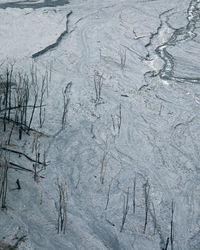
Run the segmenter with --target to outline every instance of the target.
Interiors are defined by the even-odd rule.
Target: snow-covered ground
[[[8,191],[7,200],[8,208],[6,212],[1,211],[0,222],[1,226],[0,239],[7,243],[16,234],[27,236],[27,240],[19,245],[19,249],[67,249],[88,250],[99,249],[154,250],[165,249],[169,237],[168,249],[181,250],[200,250],[200,126],[200,91],[199,87],[200,81],[200,0],[153,1],[119,0],[71,0],[69,4],[54,7],[30,8],[0,8],[0,62],[15,62],[16,70],[29,71],[33,61],[40,73],[51,68],[51,79],[48,97],[45,101],[47,106],[44,125],[42,131],[49,135],[43,142],[50,163],[42,174],[46,177],[37,184],[29,174],[10,170],[8,190],[12,189],[18,177],[21,181],[22,190],[18,191]],[[57,234],[58,193],[57,178],[67,186],[67,226],[65,234]],[[65,128],[61,129],[61,121],[63,110],[63,92],[69,82],[73,82],[69,94],[70,100]],[[148,180],[150,189],[149,193],[147,226],[144,234],[145,213],[145,184]],[[124,229],[120,232],[123,214],[123,203],[128,194],[128,208]],[[95,82],[101,79],[103,83],[100,98],[96,101]],[[173,247],[171,243],[171,205],[174,201]],[[134,179],[136,184],[135,193],[135,213],[134,208]],[[2,1],[3,3],[15,1]]]

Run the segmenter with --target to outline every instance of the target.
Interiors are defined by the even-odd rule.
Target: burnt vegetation
[[[37,182],[43,177],[40,173],[45,167],[47,164],[44,156],[41,152],[40,138],[46,136],[43,132],[40,131],[34,128],[37,127],[41,130],[45,120],[45,102],[46,92],[48,87],[49,77],[46,71],[43,77],[38,77],[37,69],[33,64],[29,74],[25,74],[21,72],[15,72],[14,68],[14,64],[0,68],[1,73],[0,76],[0,150],[0,192],[1,208],[6,209],[7,207],[6,200],[8,192],[8,182],[13,183],[16,187],[17,191],[21,189],[20,180],[16,178],[13,180],[9,179],[9,172],[13,169],[17,171],[25,171],[30,173],[33,175],[33,179]],[[28,149],[27,144],[31,145],[32,142],[32,151]]]

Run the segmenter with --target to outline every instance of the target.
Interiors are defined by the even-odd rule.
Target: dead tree
[[[0,178],[1,184],[0,196],[1,200],[1,205],[2,209],[5,209],[6,207],[6,201],[7,187],[8,171],[8,162],[6,161],[3,163],[1,163],[1,174]]]
[[[22,156],[23,156],[31,162],[32,162],[36,163],[42,165],[45,164],[39,160],[37,159],[39,158],[34,159],[32,158],[28,155],[22,152],[15,150],[10,149],[5,147],[0,147],[0,149],[6,152],[12,153],[16,154],[21,157]]]
[[[38,82],[37,69],[34,65],[33,63],[31,71],[31,85],[33,88],[34,96],[34,100],[31,114],[28,126],[28,133],[30,130],[31,126],[35,110],[37,101],[38,99]]]
[[[46,75],[42,77],[42,83],[41,92],[40,101],[40,105],[39,105],[40,107],[39,116],[40,127],[41,129],[44,123],[45,115],[44,116],[42,119],[42,108],[44,99],[44,95],[47,90],[48,82],[48,74],[46,71]],[[43,111],[45,114],[45,107]]]
[[[39,154],[40,150],[40,144],[38,140],[38,137],[35,137],[34,149],[35,153],[35,160],[36,158],[34,165],[33,163],[34,175],[34,179],[37,183],[39,181],[38,174],[38,169],[40,166],[40,152]]]
[[[30,131],[31,125],[33,118],[36,106],[36,105],[38,98],[38,90],[37,81],[35,82],[34,91],[34,102],[32,110],[30,119],[28,127],[28,131]]]
[[[144,185],[144,189],[145,201],[145,217],[144,228],[143,232],[145,235],[148,220],[149,204],[149,196],[150,186],[148,182],[148,179]]]
[[[122,230],[123,230],[126,219],[127,213],[128,215],[129,205],[128,207],[129,199],[129,187],[128,187],[126,196],[124,195],[123,210],[122,224],[121,227],[120,232],[122,232]]]
[[[104,182],[106,170],[107,165],[106,164],[106,159],[108,154],[107,143],[107,141],[105,147],[103,154],[103,157],[101,163],[100,179],[100,183],[103,184]]]
[[[171,221],[170,225],[171,223],[170,228],[170,236],[171,250],[175,249],[174,248],[174,214],[175,204],[173,200],[171,203]]]
[[[24,101],[23,111],[24,117],[24,124],[27,125],[27,111],[29,99],[29,93],[30,95],[29,90],[29,80],[27,76],[24,76],[23,84],[24,92],[24,99],[23,97]]]
[[[122,117],[122,113],[121,104],[120,102],[119,111],[119,116],[118,129],[118,136],[119,136],[121,128]]]
[[[7,144],[10,145],[11,137],[13,132],[14,126],[16,124],[13,123],[9,134]]]
[[[4,117],[4,133],[6,130],[6,117],[7,115],[8,101],[9,85],[9,71],[7,67],[6,78],[6,80],[5,85],[6,83],[4,90],[4,99],[3,103],[5,108]]]
[[[154,229],[154,234],[153,232],[154,236],[156,231],[157,225],[156,214],[154,204],[152,201],[153,215]]]
[[[126,49],[121,50],[119,51],[120,61],[120,66],[122,70],[124,69],[126,62]]]
[[[3,77],[0,73],[0,120],[3,121],[3,129],[5,133],[9,129],[8,133],[6,133],[6,141],[3,141],[0,147],[0,152],[8,152],[8,154],[15,154],[20,157],[26,158],[26,159],[34,164],[34,169],[29,169],[25,167],[19,163],[14,162],[5,160],[0,166],[0,196],[1,204],[2,208],[6,208],[6,201],[8,172],[8,168],[11,168],[17,170],[30,172],[35,174],[34,176],[35,180],[39,179],[38,177],[45,178],[37,174],[41,171],[41,166],[47,165],[44,157],[44,162],[41,162],[40,155],[40,149],[39,144],[36,145],[35,152],[35,159],[23,152],[18,151],[18,149],[7,148],[5,145],[7,144],[11,146],[10,143],[12,134],[15,132],[15,128],[17,128],[17,132],[19,132],[19,138],[21,141],[23,132],[30,136],[32,134],[28,132],[33,130],[36,135],[40,135],[44,134],[30,127],[34,118],[35,108],[43,108],[43,99],[46,86],[42,81],[42,90],[40,103],[39,107],[37,104],[38,98],[38,87],[37,72],[35,68],[36,67],[32,67],[31,74],[31,81],[28,80],[30,79],[27,74],[18,73],[13,76],[13,65],[10,66],[12,67],[8,67]],[[29,105],[30,93],[32,94],[32,91],[34,95],[32,99],[34,105]],[[19,189],[21,188],[18,178],[16,183]],[[40,125],[44,121],[40,119]],[[17,146],[15,142],[12,146]]]
[[[95,102],[97,103],[102,99],[101,95],[103,82],[103,74],[101,74],[97,71],[95,69],[94,74],[94,81],[95,93],[96,97]]]
[[[111,180],[109,184],[109,187],[107,195],[107,200],[105,209],[106,211],[109,203],[110,197],[110,192],[113,179],[112,177]]]
[[[10,119],[10,110],[11,106],[12,94],[12,80],[13,72],[14,64],[11,64],[11,67],[9,71],[9,84],[8,89],[9,87],[8,92],[8,96],[9,94],[8,99],[8,107],[9,105],[8,114],[8,119]]]
[[[169,242],[169,237],[168,237],[164,248],[161,249],[163,250],[167,250]]]
[[[115,134],[114,137],[115,137],[117,133],[118,137],[120,134],[122,119],[122,112],[121,103],[119,106],[119,114],[113,116],[112,114],[111,116],[112,120],[113,130]]]
[[[136,176],[134,177],[133,186],[133,213],[135,213],[136,203]]]
[[[70,95],[69,97],[70,93],[72,84],[72,82],[69,82],[65,88],[65,90],[63,92],[63,102],[64,100],[63,107],[62,122],[62,128],[63,130],[66,123],[66,117],[68,112],[68,108],[70,100]]]
[[[61,185],[58,180],[57,184],[58,186],[59,198],[58,211],[57,228],[58,226],[57,233],[60,234],[58,233],[63,232],[63,234],[65,234],[66,228],[67,217],[66,210],[66,184],[61,183]]]

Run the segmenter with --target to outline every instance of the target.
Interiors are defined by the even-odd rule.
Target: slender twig
[[[65,234],[66,228],[67,217],[66,210],[66,184],[61,183],[61,185],[58,180],[57,182],[59,194],[59,202],[58,213],[58,217],[57,221],[58,225],[57,233],[63,232],[63,234]]]
[[[42,82],[41,94],[40,101],[40,108],[39,117],[40,123],[40,127],[41,129],[44,122],[44,118],[42,121],[42,110],[44,95],[47,88],[47,80],[49,80],[45,78],[48,77],[47,75],[43,77]]]
[[[173,200],[171,203],[171,225],[170,232],[170,236],[171,250],[175,249],[174,248],[174,243],[173,245],[174,241],[174,231],[173,233],[174,229],[174,214],[175,204]]]
[[[167,250],[169,242],[169,238],[168,236],[165,247],[161,250]]]
[[[106,211],[109,203],[110,195],[110,193],[111,187],[113,179],[112,177],[111,180],[109,184],[109,187],[107,195],[107,200],[105,209]]]
[[[118,136],[120,133],[122,120],[122,108],[120,103],[119,110],[119,117],[118,130]]]
[[[31,115],[28,127],[28,132],[30,129],[33,118],[35,110],[38,97],[38,86],[36,85],[34,89],[34,102]]]
[[[105,149],[103,154],[103,158],[101,162],[101,166],[100,177],[100,181],[102,185],[104,182],[105,175],[106,171],[106,158],[108,154],[107,150],[107,146],[106,145],[106,149]]]
[[[42,164],[44,163],[36,160],[38,159],[35,160],[30,157],[27,155],[25,153],[10,149],[3,147],[0,148],[0,149],[8,152],[14,153],[20,155],[22,155],[32,162],[39,163],[37,164]]]
[[[135,213],[136,203],[136,176],[134,177],[133,186],[133,213]]]
[[[23,123],[20,123],[19,121],[11,119],[6,118],[6,120],[10,121],[8,122],[13,122],[17,127],[21,125],[23,125],[24,128],[23,129],[24,133],[25,131],[27,135],[30,135],[28,131],[28,128],[31,132],[32,131],[42,136],[48,136],[46,137],[50,136],[45,134],[44,133],[32,128],[30,128]],[[5,118],[1,117],[0,116],[0,120],[2,120]]]
[[[123,230],[126,219],[126,217],[128,213],[129,208],[128,204],[129,200],[129,186],[127,192],[126,196],[124,196],[123,209],[122,226],[121,224],[121,227],[120,232],[122,232],[122,230]]]
[[[9,168],[12,168],[18,170],[26,171],[34,173],[33,170],[28,169],[17,164],[12,162],[9,162]]]
[[[155,234],[155,233],[157,226],[156,214],[154,204],[152,201],[153,214],[154,228],[154,236]]]
[[[31,108],[35,107],[36,108],[44,107],[47,105],[35,105],[37,106],[31,105],[23,105],[19,106],[21,105],[13,107],[12,107],[1,109],[0,112],[9,111],[10,110],[11,111],[12,110],[24,108]],[[8,118],[9,120],[9,117]]]
[[[96,97],[96,103],[100,101],[101,97],[102,88],[103,82],[103,74],[101,74],[97,71],[95,69],[94,74],[94,85]]]

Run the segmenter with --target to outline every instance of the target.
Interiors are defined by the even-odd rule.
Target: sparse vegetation
[[[42,115],[42,111],[45,91],[48,80],[46,75],[42,77],[42,86],[40,95],[39,93],[39,81],[36,67],[35,67],[33,63],[30,74],[30,77],[26,74],[19,72],[15,72],[13,64],[7,66],[5,70],[2,69],[0,80],[0,119],[2,123],[0,136],[1,140],[1,145],[0,150],[2,157],[1,156],[0,181],[1,188],[0,195],[2,208],[6,208],[7,185],[9,176],[8,177],[9,168],[22,171],[33,172],[34,180],[38,182],[42,176],[38,173],[41,171],[42,167],[46,165],[46,158],[42,162],[40,155],[40,144],[38,138],[44,134],[32,127],[32,123],[36,121],[36,110],[39,109],[39,124],[41,128],[44,122],[44,118]],[[34,137],[34,145],[32,149],[32,154],[24,149],[21,142],[24,136],[24,142],[29,141]],[[32,163],[33,168],[23,166],[26,161]],[[15,161],[15,156],[18,156],[24,160],[20,163]],[[19,178],[17,182],[18,189],[21,189]],[[31,166],[31,163],[26,165]]]

